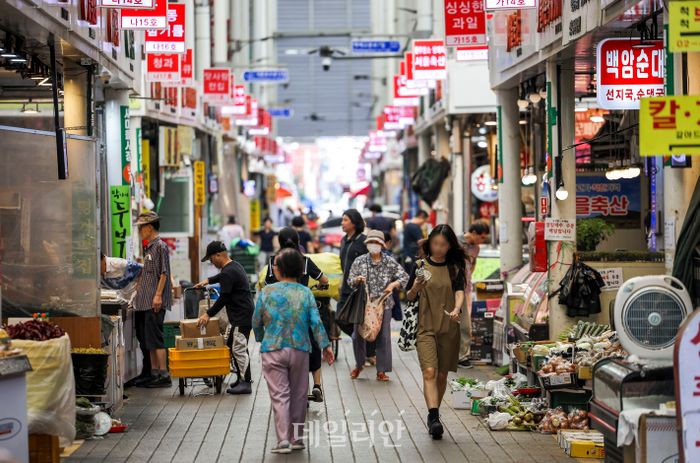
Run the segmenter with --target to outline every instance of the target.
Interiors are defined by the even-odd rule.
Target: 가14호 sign
[[[642,156],[671,155],[677,154],[694,155],[700,154],[700,96],[667,96],[669,97],[649,98],[641,99],[640,116],[640,152]]]
[[[615,39],[604,39],[597,45],[597,99],[600,106],[606,109],[639,109],[641,99],[651,97],[665,95],[664,76],[664,52],[662,40],[646,41],[645,46],[641,47],[639,39]]]

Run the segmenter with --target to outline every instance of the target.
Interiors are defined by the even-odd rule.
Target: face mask
[[[368,243],[367,248],[370,254],[379,254],[382,250],[382,246],[378,244],[369,244]]]

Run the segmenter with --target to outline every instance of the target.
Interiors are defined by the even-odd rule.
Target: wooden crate
[[[29,434],[29,459],[30,463],[60,463],[60,455],[59,440],[57,436],[42,434]]]

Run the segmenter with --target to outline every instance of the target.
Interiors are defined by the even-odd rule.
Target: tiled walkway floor
[[[253,364],[254,390],[253,395],[236,397],[225,394],[200,396],[194,394],[208,390],[203,386],[189,387],[181,398],[176,387],[166,390],[128,389],[129,399],[119,417],[131,427],[126,434],[109,434],[105,439],[87,441],[67,460],[73,462],[122,462],[216,462],[306,461],[323,462],[443,462],[571,462],[551,436],[525,432],[490,432],[479,419],[464,410],[453,410],[448,395],[441,411],[446,430],[443,441],[432,441],[427,432],[425,420],[427,414],[422,393],[422,381],[415,352],[403,353],[393,344],[394,369],[389,384],[374,381],[375,368],[366,368],[358,381],[349,379],[352,362],[352,346],[346,338],[341,344],[339,359],[333,367],[323,366],[326,403],[310,405],[307,428],[310,444],[307,449],[287,456],[272,455],[269,450],[276,444],[274,425],[266,383],[261,375],[259,344],[254,344]],[[483,379],[494,378],[491,367],[477,367],[459,373]]]

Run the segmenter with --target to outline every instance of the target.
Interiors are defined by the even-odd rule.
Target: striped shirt
[[[158,237],[157,237],[146,246],[144,253],[144,265],[139,282],[135,299],[133,305],[135,311],[144,311],[152,309],[152,302],[157,290],[160,277],[163,273],[166,277],[166,281],[162,295],[162,309],[166,310],[170,310],[172,303],[172,292],[170,276],[169,250],[167,244]]]

